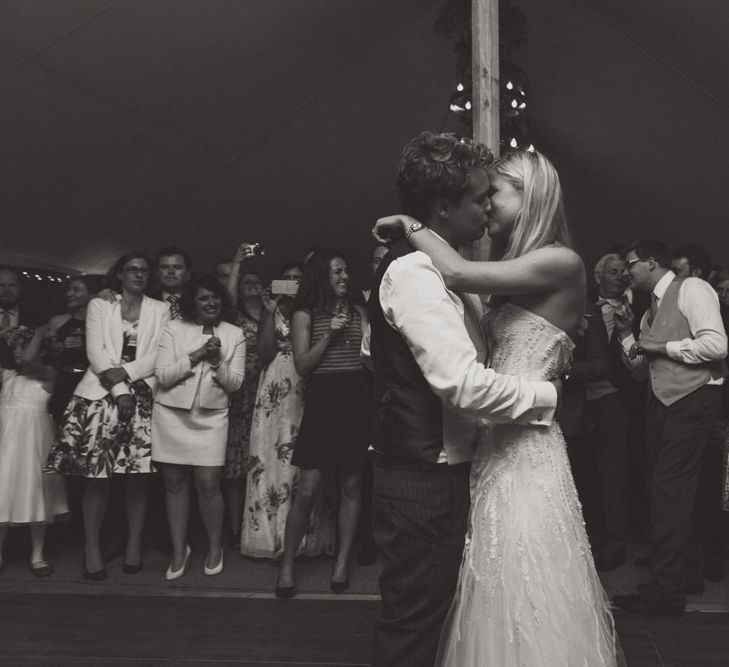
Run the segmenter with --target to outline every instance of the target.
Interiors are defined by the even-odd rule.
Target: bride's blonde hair
[[[505,154],[490,166],[489,171],[497,173],[505,179],[516,189],[522,192],[523,198],[522,208],[516,216],[510,237],[505,247],[498,248],[496,243],[492,245],[492,259],[512,259],[544,246],[555,244],[572,247],[572,240],[568,229],[564,211],[561,186],[557,172],[549,160],[539,152],[520,149]]]

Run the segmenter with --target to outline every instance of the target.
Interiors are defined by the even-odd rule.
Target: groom
[[[368,307],[371,326],[371,356],[375,374],[375,414],[372,437],[374,478],[373,499],[373,531],[383,568],[380,585],[383,607],[375,629],[373,665],[425,667],[434,663],[441,628],[455,592],[467,525],[470,461],[479,436],[479,418],[535,424],[550,424],[557,401],[556,387],[550,382],[531,382],[512,376],[500,375],[484,367],[488,347],[480,327],[480,303],[471,296],[450,291],[429,258],[403,240],[395,243],[380,265]],[[423,132],[404,147],[397,182],[404,213],[421,221],[454,248],[482,237],[490,207],[487,167],[493,158],[485,146],[462,143],[454,135]],[[406,236],[418,232],[420,223],[412,224]]]

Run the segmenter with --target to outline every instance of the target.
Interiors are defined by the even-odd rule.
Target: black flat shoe
[[[349,576],[343,581],[336,581],[332,579],[330,582],[330,588],[332,592],[339,594],[345,592],[349,587]]]
[[[125,562],[122,566],[122,572],[125,574],[135,574],[141,572],[143,566],[141,562],[136,565],[130,565]]]
[[[106,579],[108,575],[107,570],[104,568],[93,572],[89,571],[84,567],[83,574],[84,578],[91,581],[102,581]]]
[[[612,599],[613,605],[621,609],[634,613],[645,615],[674,616],[682,616],[684,611],[683,604],[671,602],[666,600],[657,600],[643,592],[638,594],[628,595],[615,595]]]
[[[277,598],[285,599],[294,597],[295,593],[295,586],[289,586],[285,587],[277,586],[274,592]]]

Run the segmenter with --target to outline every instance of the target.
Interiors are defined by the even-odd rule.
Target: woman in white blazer
[[[86,344],[89,367],[76,389],[67,409],[56,441],[49,455],[47,469],[88,478],[83,501],[85,540],[84,577],[93,581],[107,578],[99,546],[99,533],[108,502],[112,474],[127,474],[125,491],[128,533],[123,570],[126,574],[141,571],[141,535],[147,507],[149,475],[153,470],[151,452],[151,410],[156,381],[154,374],[154,362],[159,339],[169,316],[168,305],[143,295],[149,279],[150,263],[140,252],[130,252],[121,257],[107,274],[107,283],[120,297],[112,302],[96,298],[88,303],[86,322]]]
[[[187,542],[187,527],[189,515],[189,492],[191,471],[197,491],[199,510],[209,541],[209,547],[203,570],[206,575],[221,574],[223,567],[222,534],[224,506],[221,490],[221,478],[227,442],[229,394],[240,388],[244,377],[246,346],[241,328],[220,320],[230,305],[226,290],[214,276],[201,276],[186,284],[180,303],[182,319],[168,323],[160,340],[155,371],[160,387],[155,399],[152,423],[152,457],[161,466],[166,488],[166,504],[173,550],[173,557],[165,576],[168,581],[183,576],[189,562],[190,548]]]

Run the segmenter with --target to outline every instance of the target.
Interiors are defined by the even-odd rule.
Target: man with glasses
[[[639,594],[613,596],[617,607],[643,614],[679,615],[683,612],[687,591],[697,587],[697,573],[701,571],[700,557],[693,553],[699,542],[691,534],[698,527],[695,520],[696,495],[706,447],[720,413],[721,388],[726,374],[727,336],[721,319],[717,295],[706,282],[695,277],[679,278],[668,268],[670,259],[665,245],[656,239],[644,238],[631,244],[623,256],[632,289],[650,294],[651,304],[641,320],[639,340],[633,340],[630,316],[616,313],[615,321],[629,367],[635,378],[647,377],[649,382],[646,431],[650,502],[650,580],[639,587]]]

